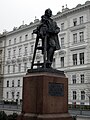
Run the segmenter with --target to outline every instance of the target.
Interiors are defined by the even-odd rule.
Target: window
[[[19,48],[19,56],[21,56],[21,48]]]
[[[22,40],[22,36],[19,37],[19,42],[23,41]]]
[[[84,23],[83,22],[83,16],[82,16],[78,19],[80,19],[80,24]]]
[[[20,80],[18,80],[18,87],[20,87]]]
[[[61,31],[64,30],[64,23],[61,23]]]
[[[28,34],[25,35],[25,40],[28,40]]]
[[[81,53],[79,54],[80,64],[84,64],[84,53]]]
[[[84,102],[80,102],[80,105],[85,105],[85,103]]]
[[[13,65],[13,73],[15,73],[15,65]]]
[[[14,100],[14,97],[15,93],[13,91],[12,93],[12,100]]]
[[[11,40],[9,40],[9,45],[11,45]]]
[[[73,91],[73,100],[76,100],[77,98],[77,96],[76,93],[77,95],[76,91]]]
[[[8,100],[9,96],[9,92],[6,92],[6,97]]]
[[[16,53],[16,49],[14,49],[13,52],[13,57],[15,57]]]
[[[21,72],[21,64],[19,64],[18,67],[18,71]]]
[[[75,84],[76,84],[76,75],[72,75],[72,83]]]
[[[14,44],[16,44],[16,38],[14,38]]]
[[[79,34],[80,40],[80,42],[84,41],[84,32],[80,32]]]
[[[73,43],[77,43],[77,33],[76,33],[74,34],[73,35]]]
[[[77,54],[73,54],[73,65],[77,65]]]
[[[61,67],[64,67],[64,57],[61,57]]]
[[[17,99],[21,98],[20,97],[20,92],[17,92]]]
[[[76,26],[77,24],[77,18],[73,19],[73,26]]]
[[[33,53],[34,45],[31,45],[31,53]]]
[[[84,83],[84,74],[82,74],[80,75],[81,81],[81,83]]]
[[[10,65],[6,66],[8,67],[8,73],[10,73]]]
[[[24,63],[24,72],[26,72],[27,68],[27,63]]]
[[[65,47],[64,46],[64,37],[62,37],[61,40],[61,48]]]
[[[12,80],[12,87],[14,87],[14,80]]]
[[[9,49],[8,54],[8,58],[12,57],[11,56],[11,51]]]
[[[7,81],[7,87],[9,87],[9,81]]]
[[[27,47],[25,47],[25,55],[27,55]]]
[[[85,91],[81,91],[81,100],[85,100]]]

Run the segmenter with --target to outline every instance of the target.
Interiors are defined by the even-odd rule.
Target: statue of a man
[[[39,36],[42,40],[42,47],[44,44],[44,40],[46,36],[47,40],[47,44],[46,42],[47,49],[46,47],[47,53],[47,62],[46,67],[49,68],[50,68],[53,61],[53,56],[55,51],[60,49],[60,46],[58,36],[59,31],[60,33],[60,28],[58,27],[56,22],[52,20],[54,19],[51,18],[52,14],[52,11],[50,9],[46,9],[45,12],[46,13],[42,16],[41,17],[41,21],[38,27],[37,26],[37,30],[39,34],[38,33]]]

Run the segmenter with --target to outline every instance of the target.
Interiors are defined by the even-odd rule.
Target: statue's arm
[[[60,28],[58,27],[56,21],[55,24],[55,34],[58,34],[60,32]]]

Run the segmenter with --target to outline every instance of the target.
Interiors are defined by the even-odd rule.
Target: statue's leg
[[[56,45],[54,40],[55,39],[51,38],[47,41],[49,41],[48,45],[47,54],[47,64],[48,66],[46,67],[51,67],[52,61],[53,61],[53,57]]]
[[[55,49],[53,47],[53,51],[52,54],[50,58],[51,64],[53,62],[53,58]]]
[[[53,59],[54,51],[54,47],[50,47],[47,52],[47,67],[51,67],[51,66]]]

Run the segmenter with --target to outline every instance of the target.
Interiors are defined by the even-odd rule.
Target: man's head
[[[45,14],[47,17],[51,17],[52,16],[52,12],[50,8],[49,8],[45,10]]]

